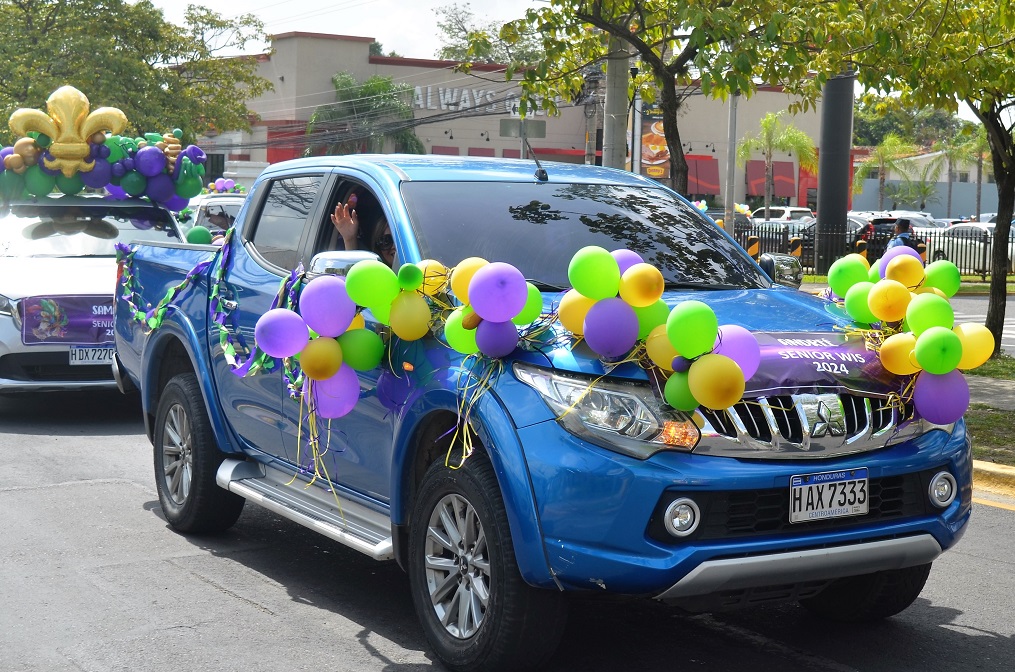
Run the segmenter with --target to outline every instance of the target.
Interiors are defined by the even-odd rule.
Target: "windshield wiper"
[[[532,283],[538,291],[566,291],[570,289],[570,287],[564,287],[552,284],[537,280],[527,279],[527,281]]]
[[[690,289],[707,290],[726,290],[745,289],[745,287],[735,285],[715,283],[693,282],[680,282],[676,283],[666,283],[665,288],[668,290]]]

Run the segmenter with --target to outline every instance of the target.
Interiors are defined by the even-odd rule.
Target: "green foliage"
[[[872,148],[870,154],[854,170],[853,193],[857,194],[862,193],[864,182],[870,172],[874,170],[878,171],[879,192],[878,209],[883,211],[886,194],[886,180],[888,171],[894,171],[906,175],[910,165],[905,161],[918,152],[918,148],[904,141],[900,136],[889,133],[880,144]]]
[[[212,128],[220,130],[249,129],[250,121],[246,101],[271,90],[271,83],[258,76],[255,56],[223,58],[266,40],[261,22],[250,14],[227,20],[203,7],[189,6],[183,27],[166,22],[162,13],[147,0],[131,3],[121,0],[0,0],[0,112],[6,116],[21,107],[44,109],[49,94],[63,85],[73,85],[87,95],[93,107],[114,106],[124,111],[135,133],[181,127],[187,140]],[[13,139],[5,127],[2,140],[7,144]]]
[[[477,23],[469,3],[463,5],[453,4],[436,8],[437,26],[442,34],[442,46],[434,55],[438,58],[448,60],[506,64],[514,62],[537,63],[541,61],[543,54],[539,35],[529,30],[521,30],[516,24],[507,24],[502,29],[495,21],[481,25]]]
[[[768,219],[768,212],[774,192],[774,153],[779,152],[788,152],[795,153],[802,168],[816,173],[817,165],[817,151],[810,136],[794,126],[781,123],[784,112],[766,114],[760,122],[758,135],[747,134],[741,139],[736,148],[737,161],[742,167],[755,153],[760,153],[765,163],[765,218]]]
[[[304,151],[305,156],[324,154],[383,153],[390,144],[395,152],[423,154],[426,149],[414,133],[413,110],[411,105],[412,87],[403,83],[395,84],[391,77],[373,76],[359,83],[349,72],[338,72],[331,78],[336,92],[336,102],[318,107],[311,116],[307,128],[307,146]]]

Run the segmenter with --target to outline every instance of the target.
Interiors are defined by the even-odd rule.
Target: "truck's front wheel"
[[[233,525],[242,511],[244,499],[219,487],[215,481],[216,472],[224,457],[216,446],[198,382],[194,375],[189,373],[174,376],[166,386],[159,400],[154,430],[154,469],[160,504],[167,521],[178,531],[190,533],[223,531]]]
[[[802,600],[801,604],[811,612],[830,620],[845,622],[869,622],[883,619],[899,613],[911,605],[922,591],[930,572],[931,563],[923,565],[838,579],[816,596]]]
[[[414,603],[429,643],[444,663],[452,670],[530,670],[543,664],[555,650],[566,619],[566,606],[562,594],[529,586],[522,580],[515,560],[505,508],[491,464],[483,453],[471,455],[462,468],[452,470],[440,459],[431,466],[424,477],[414,507],[410,533],[408,565]]]

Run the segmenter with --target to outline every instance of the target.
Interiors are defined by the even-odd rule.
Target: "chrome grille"
[[[694,452],[698,454],[725,455],[746,458],[793,458],[822,457],[863,452],[899,442],[920,434],[926,429],[921,421],[912,421],[912,407],[889,404],[886,399],[845,393],[816,393],[790,395],[764,396],[742,401],[725,410],[700,409],[705,421],[702,431],[702,441]]]

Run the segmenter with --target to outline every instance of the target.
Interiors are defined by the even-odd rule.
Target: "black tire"
[[[933,259],[935,261],[945,260],[948,258],[943,251],[939,250],[934,252]]]
[[[877,621],[897,614],[909,607],[920,594],[930,573],[931,563],[912,567],[838,579],[816,596],[803,600],[799,603],[814,614],[833,621],[857,623]]]
[[[493,469],[485,454],[476,452],[456,471],[445,466],[442,456],[425,473],[413,508],[409,542],[408,570],[414,605],[429,643],[442,662],[451,670],[517,671],[535,669],[545,663],[556,650],[568,613],[563,593],[531,587],[520,577],[509,532],[507,516]],[[452,534],[441,539],[453,517]],[[439,614],[447,614],[448,626],[443,625]],[[459,528],[468,530],[464,537],[457,535]],[[464,614],[464,627],[458,627]],[[434,601],[432,594],[442,595]]]
[[[221,488],[215,483],[216,471],[225,457],[216,446],[196,375],[189,373],[174,376],[165,387],[159,400],[154,429],[154,464],[155,478],[161,506],[166,519],[174,529],[186,533],[220,532],[232,526],[239,517],[245,501],[242,497]]]

